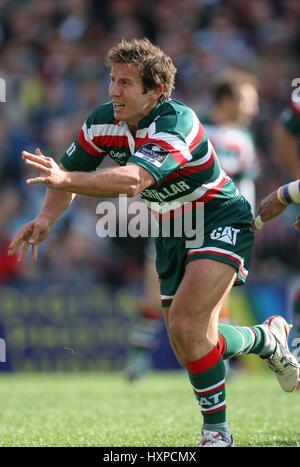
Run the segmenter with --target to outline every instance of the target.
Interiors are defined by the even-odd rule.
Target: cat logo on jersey
[[[169,154],[169,152],[160,146],[160,145],[152,143],[147,143],[140,147],[135,155],[135,156],[139,157],[156,166],[156,167],[160,167]]]
[[[237,235],[240,231],[240,229],[236,229],[232,227],[228,226],[224,227],[220,227],[213,230],[210,235],[210,239],[217,240],[233,245],[236,245]]]

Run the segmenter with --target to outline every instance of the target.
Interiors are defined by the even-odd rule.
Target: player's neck
[[[130,131],[134,137],[135,137],[138,127],[138,126],[142,119],[149,115],[152,110],[156,107],[157,103],[157,100],[156,102],[152,103],[154,102],[149,103],[145,106],[140,114],[138,119],[135,119],[135,121],[130,121],[132,122],[127,121],[127,124]]]
[[[136,134],[138,127],[137,125],[128,123],[128,127],[133,137],[137,136],[136,135]]]

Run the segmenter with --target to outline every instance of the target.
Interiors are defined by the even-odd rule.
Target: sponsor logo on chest
[[[125,165],[128,159],[129,155],[125,152],[121,152],[110,150],[109,153],[110,157],[114,159],[120,165]]]
[[[153,199],[160,202],[164,201],[168,198],[173,196],[177,194],[183,193],[189,190],[190,186],[184,181],[179,181],[179,182],[171,184],[167,187],[165,187],[158,191],[159,190],[151,189],[146,189],[141,193],[142,197],[145,197]]]

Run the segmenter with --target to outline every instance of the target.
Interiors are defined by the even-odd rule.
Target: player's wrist
[[[53,217],[44,213],[41,213],[37,215],[35,219],[36,222],[43,223],[43,224],[48,226],[49,230],[51,228],[55,220]]]
[[[286,199],[283,193],[283,186],[282,186],[278,188],[277,193],[277,198],[280,202],[282,204],[287,207],[289,204],[289,203]]]
[[[286,206],[287,206],[292,203],[300,204],[300,180],[296,180],[280,187],[277,191],[277,197],[280,202]]]

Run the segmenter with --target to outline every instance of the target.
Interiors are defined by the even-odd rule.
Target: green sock
[[[244,326],[233,326],[222,323],[218,325],[218,330],[223,338],[225,346],[223,357],[224,361],[234,356],[238,356],[244,354],[255,354],[266,357],[272,354],[276,345],[275,339],[268,332],[268,336],[259,326],[250,327]]]
[[[198,360],[191,362],[187,362],[186,366],[188,370],[191,383],[193,387],[196,398],[199,403],[203,417],[204,424],[211,424],[209,425],[224,423],[226,419],[225,385],[225,368],[223,360],[217,348],[215,346],[208,354]]]

